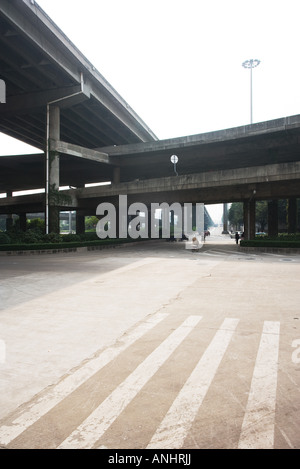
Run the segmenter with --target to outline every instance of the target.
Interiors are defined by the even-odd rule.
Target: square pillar
[[[297,199],[295,198],[289,198],[288,201],[288,233],[296,233],[297,231]]]
[[[151,232],[152,228],[154,225],[154,213],[153,216],[153,222],[152,220],[152,216],[151,205],[149,206],[147,206],[147,211],[146,215],[148,220],[148,237],[150,240],[151,236]]]
[[[223,229],[222,234],[228,234],[228,207],[226,203],[224,203],[223,206]]]
[[[48,175],[48,185],[47,189],[48,193],[48,232],[60,233],[59,215],[60,213],[59,202],[59,153],[49,150],[49,140],[48,143],[48,169],[47,167]],[[57,106],[49,106],[49,139],[60,140],[60,108]]]
[[[278,200],[271,200],[269,201],[268,202],[268,235],[271,236],[277,236],[278,234]]]
[[[13,215],[11,214],[7,214],[6,221],[6,231],[10,230],[12,228],[13,224]],[[12,191],[7,191],[7,192],[6,196],[8,197],[12,197]]]
[[[252,200],[248,201],[244,201],[244,239],[248,240],[253,239],[254,239],[256,230],[255,219],[255,211],[256,201],[252,199]]]
[[[85,232],[85,216],[78,211],[76,211],[76,234],[84,234]]]
[[[20,229],[25,232],[27,228],[27,220],[26,213],[23,213],[19,214],[19,221]]]

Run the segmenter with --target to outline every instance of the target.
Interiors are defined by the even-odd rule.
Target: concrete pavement
[[[0,258],[1,294],[0,339],[5,348],[0,365],[1,415],[0,444],[5,447],[28,448],[86,447],[119,448],[171,447],[178,448],[226,448],[249,447],[300,448],[300,420],[300,364],[299,295],[300,256],[241,252],[235,241],[214,231],[198,254],[185,249],[183,243],[157,242],[88,253]]]

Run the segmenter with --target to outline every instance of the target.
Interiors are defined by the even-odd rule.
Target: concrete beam
[[[99,162],[99,163],[112,164],[108,154],[83,147],[65,142],[58,140],[50,139],[50,151],[51,151],[67,155],[75,156],[81,158],[87,159]]]
[[[268,183],[274,182],[296,180],[300,181],[300,162],[293,162],[295,163],[278,164],[229,170],[213,171],[205,173],[201,173],[145,180],[116,184],[109,186],[102,186],[79,189],[78,195],[81,199],[95,197],[115,196],[121,194],[135,194],[167,192],[172,192],[176,193],[186,190],[214,189],[222,187],[230,187],[238,185],[254,185],[252,189],[255,189],[255,184]]]
[[[72,106],[87,99],[89,99],[90,95],[89,89],[84,86],[82,91],[80,85],[76,85],[76,86],[59,88],[45,91],[39,91],[16,96],[8,96],[6,105],[1,110],[1,115],[19,115],[32,113],[41,108],[46,107],[47,103],[64,98],[66,96],[75,95],[59,103],[60,107],[67,107]]]
[[[0,7],[0,12],[13,26],[21,34],[28,38],[35,45],[36,49],[42,52],[46,60],[57,65],[69,78],[78,83],[81,81],[81,73],[85,73],[86,81],[91,88],[93,96],[101,103],[141,141],[158,140],[154,134],[142,120],[108,82],[84,56],[78,49],[44,12],[37,3],[30,0],[19,0],[17,5],[13,2],[9,0],[1,0]]]
[[[103,200],[118,200],[119,194],[128,194],[128,200],[148,203],[155,202],[194,202],[219,203],[248,200],[253,196],[253,191],[255,191],[255,200],[269,200],[279,198],[300,197],[300,162],[279,164],[260,167],[241,168],[234,170],[215,171],[188,175],[129,182],[130,183],[116,183],[106,186],[99,186],[66,191],[60,191],[61,197],[60,207],[78,208],[89,211],[89,213],[95,213],[95,207]],[[36,206],[37,202],[43,194],[18,197],[8,197],[0,200],[0,213],[20,213],[26,209],[27,213],[34,212],[30,208],[31,204]]]
[[[184,149],[203,145],[220,144],[224,145],[231,141],[235,144],[239,141],[247,140],[250,138],[266,135],[275,135],[283,131],[299,128],[300,124],[300,115],[296,115],[249,125],[236,127],[227,129],[180,137],[152,142],[137,143],[125,145],[111,146],[98,149],[106,151],[113,157],[119,157],[124,159],[128,156],[151,153],[151,152],[176,151],[180,158],[180,151]],[[255,144],[257,149],[259,143],[256,140]],[[273,144],[278,147],[278,141]]]
[[[0,7],[1,12],[15,28],[30,39],[49,59],[49,60],[59,64],[62,69],[73,79],[80,82],[80,71],[76,63],[70,60],[65,50],[50,40],[51,33],[59,39],[65,47],[71,48],[70,42],[68,43],[67,38],[57,28],[53,23],[36,4],[32,5],[29,0],[23,0],[17,3],[18,5],[8,0],[2,0]],[[41,42],[41,32],[38,19],[47,26],[49,30],[49,39],[44,32]],[[28,14],[24,14],[24,8],[28,7],[31,9],[36,17],[36,21],[30,21]]]

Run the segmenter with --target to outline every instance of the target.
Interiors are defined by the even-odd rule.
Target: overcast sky
[[[242,67],[243,61],[258,58],[261,62],[253,71],[253,123],[300,113],[300,93],[299,26],[300,0],[184,0],[58,0],[39,0],[38,3],[59,27],[146,123],[159,139],[178,137],[250,124],[250,71]],[[7,147],[7,140],[1,135],[0,142],[1,155],[32,151],[23,145]]]

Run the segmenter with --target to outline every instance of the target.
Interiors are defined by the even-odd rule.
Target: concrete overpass
[[[128,203],[139,201],[148,205],[152,202],[203,202],[207,204],[240,201],[244,202],[246,236],[253,237],[255,228],[254,220],[255,200],[269,200],[270,214],[269,230],[276,232],[276,199],[290,198],[290,221],[295,224],[295,199],[300,196],[300,160],[299,156],[300,114],[251,125],[160,141],[112,87],[35,3],[28,0],[2,0],[0,7],[0,43],[1,79],[5,80],[7,91],[6,104],[0,104],[0,131],[40,148],[42,153],[36,155],[0,156],[0,191],[8,196],[0,200],[0,214],[19,214],[24,222],[27,213],[45,211],[49,231],[58,231],[59,210],[77,210],[77,229],[82,231],[84,215],[95,214],[97,205],[104,200],[117,204],[119,194],[128,194]],[[45,194],[12,197],[14,191],[45,188]],[[175,153],[179,159],[177,166],[178,176],[174,173],[169,157]],[[85,187],[87,183],[110,182],[109,186]],[[59,191],[61,185],[72,189]]]
[[[110,145],[116,145],[154,140],[158,139],[143,121],[117,92],[35,2],[31,0],[0,0],[0,78],[6,82],[6,104],[1,106],[0,121],[0,131],[45,151],[47,115],[47,104],[56,102],[60,108],[60,136],[62,140],[89,148]]]
[[[292,116],[286,118],[230,129],[168,140],[109,147],[100,147],[99,152],[107,159],[100,162],[85,158],[92,155],[81,154],[75,157],[73,147],[60,141],[51,141],[52,148],[60,152],[60,181],[79,187],[60,192],[61,201],[55,205],[58,210],[76,209],[79,221],[80,216],[95,214],[97,205],[103,201],[111,201],[117,205],[119,193],[128,195],[128,203],[139,201],[149,205],[153,202],[203,202],[207,204],[240,201],[244,201],[245,213],[245,223],[248,235],[253,237],[255,200],[266,200],[270,201],[270,214],[273,209],[274,201],[284,197],[294,200],[300,196],[300,160],[299,156],[300,128],[300,116]],[[45,203],[45,194],[27,196],[9,197],[0,200],[0,213],[21,213],[41,211]],[[42,155],[34,155],[26,157],[14,157],[18,162],[14,168],[20,167],[20,173],[7,170],[6,177],[7,184],[16,184],[20,190],[28,187],[21,177],[27,164],[35,168],[42,167],[44,159]],[[94,174],[96,166],[98,169],[97,178],[104,181],[109,167],[113,177],[109,186],[83,187],[85,182],[89,181],[88,173]],[[178,177],[174,172],[170,157],[174,152],[180,157],[177,165]],[[72,161],[82,165],[83,171],[78,173],[67,170]],[[32,174],[36,187],[42,187],[44,180],[40,169],[40,176]],[[0,157],[0,161],[9,162],[11,157]]]

